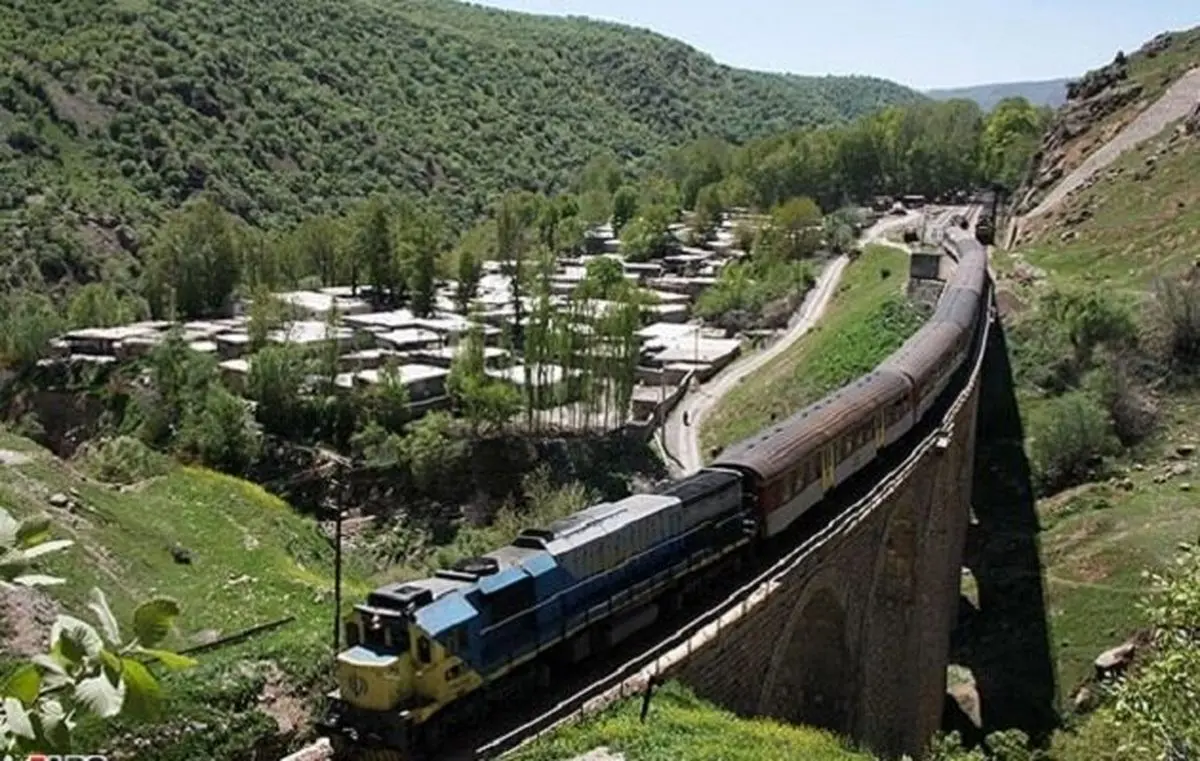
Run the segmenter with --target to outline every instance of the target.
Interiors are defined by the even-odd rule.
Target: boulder
[[[1200,103],[1199,101],[1183,122],[1184,133],[1188,135],[1195,135],[1200,134]]]
[[[1136,654],[1137,645],[1133,642],[1128,642],[1122,645],[1104,652],[1095,659],[1094,664],[1097,679],[1102,680],[1113,676],[1117,676],[1124,672],[1133,661]]]

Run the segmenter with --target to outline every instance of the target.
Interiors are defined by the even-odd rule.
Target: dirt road
[[[784,335],[765,350],[741,358],[705,384],[691,391],[680,401],[665,423],[662,434],[669,465],[675,476],[689,474],[702,467],[704,459],[700,450],[699,431],[705,417],[721,398],[745,378],[785,351],[812,328],[821,317],[836,290],[849,259],[843,256],[830,261],[819,275],[816,285],[811,289],[797,313],[797,317]],[[865,232],[862,243],[881,243],[907,249],[904,245],[885,240],[884,236],[896,229],[919,222],[921,215],[911,213],[902,217],[887,217]],[[689,424],[683,425],[685,413]]]

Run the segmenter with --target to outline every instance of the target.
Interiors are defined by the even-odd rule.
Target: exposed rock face
[[[1192,135],[1200,135],[1200,103],[1199,101],[1185,120],[1183,126],[1185,134]]]
[[[1092,97],[1128,78],[1128,65],[1123,53],[1119,52],[1113,62],[1105,67],[1088,72],[1082,79],[1068,83],[1068,101],[1084,100]]]
[[[1067,146],[1070,141],[1092,129],[1094,125],[1141,97],[1143,88],[1140,84],[1124,82],[1128,68],[1122,67],[1123,74],[1110,73],[1092,81],[1088,79],[1098,72],[1092,72],[1068,91],[1076,94],[1063,107],[1051,130],[1044,139],[1038,154],[1034,157],[1032,173],[1023,190],[1018,193],[1017,213],[1024,214],[1037,206],[1039,195],[1054,186],[1064,176]],[[1114,64],[1097,71],[1110,72]]]
[[[1152,59],[1168,48],[1174,40],[1174,35],[1170,32],[1162,32],[1140,48],[1139,52]]]

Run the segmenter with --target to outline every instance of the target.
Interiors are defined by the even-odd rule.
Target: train
[[[533,695],[679,607],[718,575],[760,556],[764,548],[840,486],[889,451],[926,416],[970,354],[979,321],[988,318],[986,249],[970,232],[951,225],[942,244],[958,261],[930,318],[904,344],[869,373],[721,452],[707,468],[651,492],[593,506],[564,519],[524,530],[507,545],[439,571],[429,578],[386,585],[372,591],[343,621],[346,646],[335,659],[335,684],[319,727],[339,753],[367,751],[375,758],[422,758],[436,752],[448,735],[476,725],[497,708]]]
[[[995,240],[997,211],[999,200],[999,188],[991,187],[977,194],[975,200],[981,206],[981,211],[976,222],[975,233],[977,241],[984,246],[993,245]]]

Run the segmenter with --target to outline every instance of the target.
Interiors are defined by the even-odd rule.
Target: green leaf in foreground
[[[168,598],[158,598],[141,604],[134,613],[134,628],[139,644],[145,647],[152,647],[163,641],[167,636],[174,620],[180,613],[179,605],[175,601]]]

